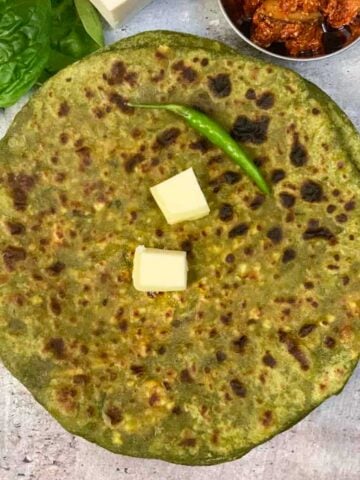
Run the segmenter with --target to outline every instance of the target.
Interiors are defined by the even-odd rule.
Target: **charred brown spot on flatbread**
[[[77,395],[77,391],[74,387],[65,386],[60,388],[56,392],[56,399],[58,404],[63,412],[75,412],[77,404],[76,399]]]
[[[269,157],[265,155],[261,155],[263,156],[258,156],[253,159],[253,163],[259,168],[261,168],[269,161]]]
[[[92,163],[92,156],[90,148],[86,146],[77,149],[76,152],[80,159],[79,170],[83,170],[89,167]]]
[[[243,398],[245,398],[247,394],[247,390],[244,384],[239,380],[235,378],[230,381],[230,386],[233,393],[237,396]]]
[[[319,183],[312,180],[308,180],[302,184],[300,190],[301,196],[304,201],[312,203],[319,202],[323,199],[323,189],[321,185]]]
[[[208,153],[209,151],[213,149],[213,145],[212,144],[208,139],[204,138],[200,138],[200,139],[190,144],[190,148],[193,150],[197,150],[204,154]]]
[[[143,162],[145,161],[145,158],[143,154],[139,153],[138,153],[134,155],[133,155],[128,159],[125,161],[124,166],[125,170],[127,173],[131,173],[134,172],[135,168]]]
[[[265,195],[261,194],[257,194],[250,202],[249,205],[250,209],[255,210],[257,210],[264,204],[265,200]]]
[[[59,261],[56,261],[47,268],[48,273],[54,276],[58,276],[66,267],[66,266],[63,262]]]
[[[282,258],[282,263],[288,263],[295,259],[296,257],[296,251],[292,248],[288,248],[284,250]]]
[[[181,407],[177,405],[178,406],[173,407],[173,409],[171,411],[172,414],[177,415],[181,415],[182,411]]]
[[[184,438],[180,443],[181,446],[186,447],[195,447],[197,442],[195,438]]]
[[[123,415],[121,409],[114,405],[111,405],[107,407],[105,411],[105,415],[109,418],[111,425],[115,426],[121,423],[123,419]]]
[[[280,226],[277,226],[270,228],[267,233],[267,237],[271,240],[273,244],[278,244],[282,241],[283,237],[283,232],[281,227]]]
[[[276,184],[283,180],[286,176],[286,174],[284,170],[282,169],[276,169],[272,171],[271,176],[271,182],[274,184]]]
[[[294,206],[296,201],[296,197],[292,194],[288,192],[281,192],[279,195],[280,201],[283,207],[288,208],[290,208]]]
[[[325,226],[321,226],[319,221],[317,221],[309,220],[307,227],[303,234],[303,239],[305,240],[318,239],[332,240],[336,239],[334,234],[329,228]]]
[[[287,333],[281,330],[279,332],[279,339],[281,343],[285,344],[286,348],[290,355],[292,355],[299,364],[302,370],[309,370],[310,366],[309,360],[299,346],[291,336]]]
[[[229,232],[228,235],[229,238],[234,238],[236,237],[245,235],[248,231],[249,229],[249,225],[246,223],[240,223],[232,228]]]
[[[227,171],[212,180],[211,179],[209,183],[213,188],[213,192],[215,193],[219,192],[222,186],[223,185],[227,184],[228,185],[234,185],[240,181],[242,177],[240,173],[238,172],[231,171]]]
[[[90,99],[94,98],[95,94],[93,90],[87,87],[84,88],[85,96],[86,98],[90,100]]]
[[[88,375],[84,374],[75,374],[73,378],[73,383],[76,385],[85,385],[89,383],[90,379]]]
[[[27,255],[26,251],[21,247],[11,246],[7,246],[3,251],[3,259],[6,269],[11,272],[12,271],[16,268],[18,263],[23,261],[26,259]]]
[[[334,348],[336,344],[336,343],[335,339],[330,336],[326,336],[324,342],[325,346],[330,349]]]
[[[230,171],[226,171],[222,176],[224,182],[230,185],[233,185],[237,183],[241,180],[241,174],[238,172]]]
[[[65,358],[66,356],[66,349],[64,339],[59,337],[55,337],[50,339],[45,346],[45,351],[50,352],[56,359],[61,360]]]
[[[128,100],[120,94],[114,92],[110,94],[109,95],[109,99],[110,103],[116,105],[116,106],[122,113],[127,114],[133,114],[134,112],[134,108],[130,107],[128,104]]]
[[[272,108],[274,105],[275,101],[275,97],[273,93],[269,91],[263,93],[258,97],[256,101],[256,105],[260,108],[264,110],[268,110]]]
[[[262,358],[262,362],[267,366],[274,369],[277,364],[277,362],[275,358],[271,355],[271,353],[267,351],[263,357]]]
[[[234,348],[234,350],[238,353],[244,353],[245,349],[249,342],[249,340],[247,336],[245,335],[241,335],[240,337],[234,340],[233,340],[232,344]]]
[[[225,257],[225,261],[230,264],[234,263],[235,259],[235,255],[230,253],[231,254],[229,254]]]
[[[189,370],[187,369],[183,369],[180,373],[180,381],[183,383],[193,383],[194,381],[194,379],[191,374]]]
[[[157,83],[163,81],[165,77],[165,71],[164,69],[160,69],[158,73],[153,75],[151,79],[153,82]]]
[[[299,336],[303,338],[307,336],[316,329],[316,325],[314,324],[305,324],[300,328],[299,332]]]
[[[308,163],[308,153],[304,145],[300,142],[298,133],[294,133],[293,139],[293,143],[291,148],[290,157],[291,164],[295,166],[296,167],[302,167]]]
[[[131,372],[135,375],[138,376],[142,376],[145,372],[145,367],[142,365],[131,365],[130,368]]]
[[[224,325],[231,325],[232,321],[232,312],[228,312],[221,315],[220,320]]]
[[[104,78],[110,86],[111,85],[116,85],[121,84],[124,80],[125,75],[127,70],[125,65],[123,61],[118,61],[113,64],[109,73],[105,74],[104,73]]]
[[[231,93],[232,89],[232,86],[229,74],[222,73],[213,77],[209,77],[208,81],[208,85],[210,90],[215,97],[222,98],[228,97]]]
[[[219,219],[224,222],[227,222],[232,220],[234,216],[234,212],[233,208],[230,204],[226,203],[222,204],[219,210]]]
[[[61,103],[58,110],[58,116],[61,117],[65,117],[69,114],[70,110],[70,108],[69,104],[65,101]]]
[[[7,227],[10,234],[13,235],[22,235],[26,232],[26,228],[25,227],[22,223],[16,222],[12,222],[8,221],[6,224]]]
[[[261,144],[267,141],[267,134],[270,122],[270,118],[267,116],[262,116],[257,119],[252,120],[244,115],[240,115],[236,119],[231,131],[232,137],[237,141],[245,143]]]
[[[176,128],[177,127],[174,127],[167,129],[160,133],[156,138],[156,144],[160,147],[165,148],[173,144],[177,141],[177,139],[181,133],[180,129]]]
[[[131,87],[135,87],[137,85],[137,81],[138,75],[136,72],[128,72],[125,76],[125,80]]]
[[[59,137],[60,143],[63,143],[61,144],[66,145],[68,143],[69,139],[69,135],[65,132],[64,132],[62,133],[61,133]]]
[[[193,245],[191,241],[192,240],[187,239],[187,240],[182,241],[180,246],[182,250],[188,253],[191,253],[193,249]]]
[[[245,95],[246,99],[251,100],[255,100],[257,97],[255,90],[252,88],[250,88],[246,91]]]
[[[339,223],[346,223],[348,219],[348,216],[344,213],[340,213],[342,214],[339,214],[335,216],[335,220]]]
[[[100,119],[104,118],[104,117],[106,113],[104,109],[98,106],[96,108],[95,106],[92,110],[96,118]]]
[[[111,67],[110,72],[103,74],[103,78],[109,86],[120,85],[125,82],[132,86],[135,86],[137,82],[137,74],[128,70],[127,67],[123,61],[115,61]]]
[[[62,308],[59,300],[55,297],[54,296],[50,298],[50,308],[51,310],[54,315],[59,316],[62,312]]]
[[[158,393],[153,393],[150,397],[148,401],[149,405],[152,407],[156,406],[159,403],[160,399],[159,395],[156,394]]]
[[[356,207],[356,203],[354,199],[353,200],[349,200],[349,201],[345,203],[344,208],[347,212],[353,211]]]
[[[216,352],[216,360],[220,363],[224,362],[227,358],[227,356],[225,352],[219,350],[219,351]]]
[[[273,416],[272,412],[270,410],[266,410],[268,411],[265,411],[262,417],[261,421],[263,426],[266,427],[270,426],[272,424]]]
[[[197,78],[198,77],[198,73],[190,66],[186,65],[184,61],[182,60],[177,62],[172,66],[172,67],[174,71],[179,72],[181,75],[182,80],[186,83],[190,83],[194,82]]]
[[[13,200],[13,204],[15,209],[19,211],[23,211],[26,210],[28,202],[28,196],[35,186],[36,182],[36,176],[25,173],[17,173],[19,174],[10,173],[7,178],[7,182],[9,186],[11,196]]]

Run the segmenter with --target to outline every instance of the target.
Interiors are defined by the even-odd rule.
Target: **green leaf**
[[[74,62],[75,60],[74,58],[63,54],[61,52],[51,49],[48,62],[45,68],[40,76],[37,81],[37,85],[40,85],[50,78],[53,75],[60,70],[64,68]]]
[[[88,34],[100,47],[104,46],[104,39],[102,26],[100,18],[96,10],[89,0],[75,0],[75,5],[79,16],[85,29]]]
[[[40,80],[45,79],[70,64],[95,51],[99,48],[98,44],[87,32],[75,6],[74,0],[51,0],[51,17],[50,40],[51,51],[48,64],[46,66],[45,71]]]
[[[60,70],[64,68],[74,62],[74,58],[70,56],[64,54],[58,51],[54,50],[53,51],[51,48],[48,62],[46,66],[46,70],[50,72],[55,73]]]
[[[50,21],[50,0],[0,0],[0,107],[6,107],[13,104],[36,83],[48,60],[49,55],[50,31],[49,27]]]

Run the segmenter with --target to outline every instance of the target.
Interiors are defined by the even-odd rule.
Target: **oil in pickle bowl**
[[[346,0],[340,6],[338,1],[318,2],[311,0],[305,0],[301,6],[297,6],[297,2],[293,0],[218,0],[220,8],[230,25],[240,38],[253,47],[262,52],[277,58],[300,62],[319,60],[331,57],[359,44],[360,38],[360,1]]]

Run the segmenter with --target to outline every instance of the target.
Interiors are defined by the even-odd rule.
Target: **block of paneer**
[[[165,250],[161,249],[147,248],[143,246],[138,246],[135,252],[133,268],[133,284],[136,290],[144,292],[165,292],[186,290],[187,286],[187,273],[188,269],[187,265],[186,252],[184,251]]]
[[[199,219],[209,214],[210,210],[206,199],[201,189],[192,167],[186,170],[166,180],[150,189],[151,193],[166,219],[170,225],[185,221],[194,220]]]
[[[100,13],[111,26],[115,26],[137,12],[151,2],[153,0],[90,0]]]

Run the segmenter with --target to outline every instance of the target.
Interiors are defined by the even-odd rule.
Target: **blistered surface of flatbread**
[[[166,33],[141,37],[75,64],[51,79],[18,115],[0,147],[1,290],[0,356],[7,366],[67,429],[116,452],[189,464],[210,464],[234,459],[289,426],[343,387],[359,356],[360,263],[359,256],[360,199],[359,138],[347,121],[328,99],[292,72],[236,55],[217,43]],[[223,124],[254,158],[273,188],[273,195],[265,198],[230,160],[184,124],[182,120],[166,112],[134,110],[125,105],[127,100],[146,102],[175,102],[198,107]],[[131,277],[134,249],[139,245],[188,251],[189,288],[181,293],[145,294],[134,290]],[[168,226],[150,194],[148,188],[189,167],[193,167],[210,207],[210,216],[197,221]]]

